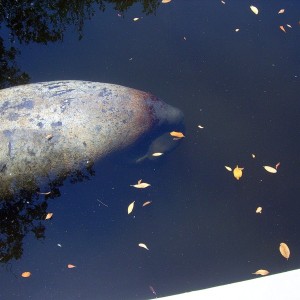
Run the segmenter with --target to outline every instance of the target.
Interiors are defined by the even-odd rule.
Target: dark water
[[[6,28],[17,4],[13,1],[2,1],[1,36],[7,51],[11,45],[20,51],[7,65],[20,69],[15,75],[15,81],[2,70],[1,87],[27,81],[34,82],[67,79],[76,79],[115,83],[151,92],[184,111],[186,125],[185,138],[177,149],[162,159],[135,165],[112,160],[102,161],[96,168],[96,175],[76,184],[66,182],[60,189],[61,196],[46,200],[41,196],[37,203],[47,202],[47,212],[53,212],[53,219],[40,222],[45,227],[44,238],[36,239],[35,234],[29,229],[21,234],[16,226],[9,230],[9,238],[20,241],[10,258],[3,255],[13,245],[1,242],[1,299],[145,299],[154,297],[149,286],[153,287],[159,297],[254,278],[253,272],[259,269],[268,269],[272,274],[299,268],[300,264],[300,208],[299,195],[300,145],[299,141],[300,127],[300,59],[299,55],[300,37],[299,15],[300,3],[296,0],[251,1],[225,0],[225,5],[216,0],[173,1],[166,5],[154,0],[135,3],[126,10],[116,10],[114,1],[103,1],[105,12],[99,11],[99,4],[82,1],[86,16],[82,18],[82,29],[79,33],[80,19],[68,6],[69,16],[56,19],[61,29],[56,41],[43,44],[36,29],[22,34]],[[244,167],[242,178],[238,181],[225,169],[224,165]],[[23,10],[31,17],[40,10],[36,3],[42,3],[50,15],[50,3],[39,1],[31,5],[31,11]],[[278,249],[281,242],[285,242],[292,251],[288,261],[281,256]],[[129,186],[141,179],[152,184],[149,188],[140,191]],[[266,173],[262,165],[275,166],[279,161],[280,165],[276,174]],[[133,200],[136,204],[133,213],[128,216],[127,207]],[[250,4],[260,8],[257,16],[249,10]],[[33,274],[26,280],[20,274],[28,270]],[[138,247],[138,243],[145,243],[150,251]],[[262,214],[254,213],[258,205],[263,208]],[[143,201],[152,201],[151,205],[142,208]],[[95,14],[88,19],[89,10],[95,9]],[[66,264],[75,264],[76,268],[68,269]],[[2,203],[1,213],[3,222],[5,212]],[[74,9],[76,1],[67,1]],[[286,34],[278,28],[284,24]],[[280,8],[285,8],[284,14],[278,14]],[[56,27],[46,19],[46,24]],[[31,39],[29,32],[36,32]],[[134,23],[133,17],[141,18]]]

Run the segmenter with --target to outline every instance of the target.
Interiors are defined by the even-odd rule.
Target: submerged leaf
[[[263,167],[267,172],[272,173],[277,173],[277,170],[274,168],[270,166],[263,166]]]
[[[148,205],[152,203],[152,201],[145,201],[147,202],[143,203],[142,207],[143,205],[143,207]]]
[[[260,275],[264,276],[269,274],[269,271],[262,269],[257,270],[255,273],[251,273],[256,275]]]
[[[239,180],[242,176],[242,170],[245,168],[240,168],[239,169],[238,164],[234,170],[233,169],[233,174],[236,179]]]
[[[149,250],[147,246],[143,243],[139,243],[138,246],[143,248],[147,250]]]
[[[284,243],[280,243],[279,250],[282,256],[286,258],[287,260],[290,256],[290,250],[288,246],[286,246],[288,245]]]
[[[128,214],[130,214],[133,210],[135,201],[133,201],[130,205],[129,203],[128,210]]]
[[[257,7],[251,5],[250,8],[254,14],[258,14],[259,13],[259,9],[258,11]]]

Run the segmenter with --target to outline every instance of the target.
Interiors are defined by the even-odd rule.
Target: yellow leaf
[[[228,166],[225,166],[226,169],[231,172],[232,170],[232,168]]]
[[[45,220],[50,219],[52,218],[53,214],[54,213],[47,213],[46,218],[45,216]]]
[[[259,9],[258,11],[257,7],[251,5],[250,8],[254,14],[258,14],[259,13]]]
[[[242,170],[245,168],[240,168],[239,169],[238,164],[234,170],[233,169],[233,174],[236,179],[239,180],[242,176]]]
[[[286,32],[286,31],[284,27],[285,26],[283,26],[282,25],[278,27],[281,29],[285,34]]]
[[[25,273],[24,271],[21,275],[22,277],[27,278],[31,276],[31,272],[26,271]]]
[[[281,14],[285,12],[285,9],[280,9],[278,13],[279,14]]]
[[[272,173],[277,173],[277,170],[275,168],[268,166],[263,166],[263,167],[267,172]]]
[[[135,201],[133,201],[128,207],[128,214],[130,214],[133,210]]]
[[[152,156],[157,157],[163,155],[163,153],[157,152],[155,153],[153,153]]]
[[[143,205],[143,207],[152,203],[152,201],[145,201],[147,202],[143,203],[142,207]]]
[[[166,4],[167,3],[171,2],[173,0],[162,0],[162,3]]]
[[[286,258],[287,260],[290,256],[290,250],[288,246],[286,246],[288,245],[284,243],[280,243],[279,250],[282,256]]]
[[[255,273],[251,273],[256,275],[260,275],[264,276],[269,274],[269,271],[262,269],[257,270]]]
[[[147,246],[143,243],[139,243],[138,246],[143,248],[147,250],[149,250]]]
[[[174,137],[181,138],[185,137],[183,133],[174,131],[170,132],[170,135]]]
[[[256,212],[257,213],[262,213],[262,207],[257,207]]]
[[[72,264],[69,264],[68,263],[67,268],[72,269],[70,268],[75,268],[76,266]]]
[[[151,186],[149,183],[145,183],[141,181],[143,180],[139,180],[137,184],[131,185],[129,186],[132,186],[136,188],[145,188]]]

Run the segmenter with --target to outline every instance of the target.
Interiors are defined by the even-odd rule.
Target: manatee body
[[[0,179],[2,192],[12,191],[29,186],[36,188],[40,178],[54,179],[58,176],[62,176],[87,164],[98,160],[118,150],[123,149],[161,128],[175,129],[178,124],[182,123],[183,115],[181,111],[165,103],[151,94],[137,90],[113,84],[82,81],[53,81],[24,85],[0,90]]]

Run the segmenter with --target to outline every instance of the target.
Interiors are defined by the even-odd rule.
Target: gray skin
[[[116,151],[126,148],[159,128],[172,128],[176,131],[176,126],[183,122],[183,115],[181,111],[163,102],[151,94],[137,90],[113,84],[82,81],[55,81],[31,84],[0,90],[0,111],[1,115],[0,124],[0,197],[4,197],[6,193],[13,193],[19,189],[36,189],[42,180],[51,181],[99,160]]]

